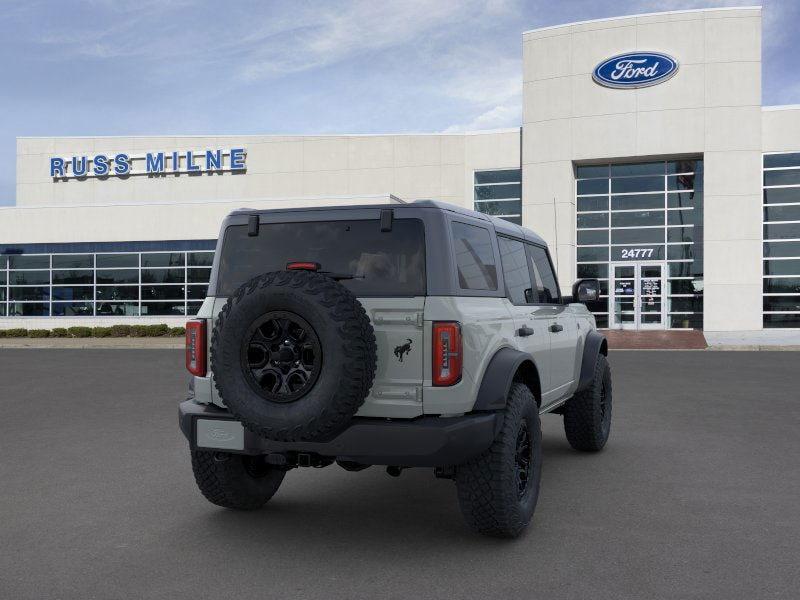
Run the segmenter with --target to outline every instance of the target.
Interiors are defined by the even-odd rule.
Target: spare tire
[[[376,368],[376,343],[373,329],[365,310],[354,294],[338,282],[323,274],[306,271],[282,271],[263,274],[240,286],[221,311],[212,334],[211,349],[211,366],[216,387],[227,408],[250,430],[266,438],[281,441],[318,440],[339,432],[362,405],[372,385]]]

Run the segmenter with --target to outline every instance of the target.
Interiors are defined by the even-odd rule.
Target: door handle
[[[551,325],[550,324],[549,331],[555,333],[563,331],[564,327],[561,324],[555,323]]]
[[[532,328],[525,326],[521,326],[517,331],[517,335],[521,337],[526,337],[534,334],[534,330]]]

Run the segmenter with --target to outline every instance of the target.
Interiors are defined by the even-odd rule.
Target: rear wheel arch
[[[492,356],[484,372],[473,409],[477,411],[489,411],[505,409],[508,394],[514,381],[525,384],[531,391],[539,406],[541,402],[541,388],[539,376],[535,361],[531,355],[509,347],[505,347],[500,349]]]

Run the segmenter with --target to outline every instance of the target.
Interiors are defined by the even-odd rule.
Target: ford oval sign
[[[675,59],[665,54],[652,52],[632,52],[611,57],[598,65],[594,70],[592,77],[598,84],[612,88],[640,88],[658,84],[672,77],[678,71],[678,64]]]

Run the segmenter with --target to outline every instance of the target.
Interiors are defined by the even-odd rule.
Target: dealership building
[[[577,277],[599,277],[603,298],[590,306],[601,327],[633,329],[681,329],[800,336],[800,106],[762,106],[762,13],[756,7],[684,11],[622,17],[542,28],[523,33],[523,122],[514,129],[452,134],[18,138],[16,206],[0,209],[0,327],[45,327],[122,322],[175,322],[195,313],[204,297],[220,222],[232,209],[322,205],[393,199],[436,199],[495,215],[529,227],[548,240],[564,294]]]

